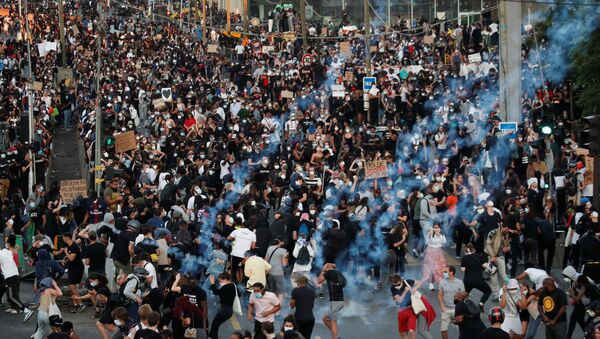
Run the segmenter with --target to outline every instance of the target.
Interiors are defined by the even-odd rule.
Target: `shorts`
[[[274,275],[268,274],[267,279],[268,290],[276,294],[281,294],[283,293],[285,288],[284,283],[284,275]]]
[[[76,285],[80,283],[81,283],[83,277],[84,271],[84,267],[69,267],[67,272],[68,280],[68,284],[71,285]]]
[[[329,311],[328,311],[327,315],[329,319],[330,320],[334,320],[334,321],[338,319],[338,315],[340,311],[344,308],[344,301],[330,301],[329,305],[330,305]]]
[[[511,331],[516,334],[520,335],[523,334],[522,328],[521,321],[518,316],[508,315],[506,315],[504,321],[501,326],[501,329],[506,332],[510,334]]]
[[[442,312],[441,317],[441,327],[440,327],[442,332],[447,331],[448,331],[449,325],[451,322],[452,317],[454,316],[455,310],[446,308],[445,311]]]
[[[240,265],[244,259],[244,258],[237,257],[235,256],[231,256],[232,264],[232,272],[236,272],[241,267],[243,267],[243,265]]]
[[[407,307],[398,311],[398,328],[400,333],[405,333],[411,330],[415,331],[416,329],[417,317],[411,307]]]

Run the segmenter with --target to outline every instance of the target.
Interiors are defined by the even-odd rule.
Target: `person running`
[[[434,283],[439,283],[443,277],[443,273],[446,268],[446,262],[444,256],[442,247],[446,244],[446,238],[442,231],[440,222],[435,222],[432,228],[427,232],[426,239],[427,247],[425,251],[422,280],[429,282],[429,288],[432,292],[435,288]]]
[[[297,326],[297,330],[306,338],[311,338],[311,337],[315,322],[315,318],[313,312],[316,295],[314,289],[308,286],[308,279],[304,276],[299,276],[296,280],[297,287],[291,291],[290,308],[295,310],[294,315]]]
[[[28,321],[33,314],[33,311],[26,307],[21,301],[19,295],[19,289],[20,281],[18,268],[14,260],[12,251],[6,248],[0,249],[0,268],[2,272],[3,279],[0,284],[0,300],[6,294],[10,307],[6,312],[15,314],[20,313],[24,313],[24,322]]]
[[[323,321],[325,325],[330,331],[332,339],[336,339],[340,338],[337,323],[338,317],[340,312],[344,307],[344,288],[346,285],[346,280],[342,273],[338,271],[335,264],[331,263],[326,263],[321,271],[317,280],[318,285],[326,282],[329,294],[329,310],[323,317]]]
[[[465,254],[461,259],[461,269],[464,273],[465,292],[469,293],[474,289],[480,290],[483,294],[480,299],[479,304],[482,309],[484,305],[489,298],[492,292],[490,286],[484,281],[483,273],[486,263],[483,259],[480,254],[476,253],[473,245],[470,243],[465,246]]]
[[[38,309],[37,329],[33,336],[36,339],[44,339],[51,331],[50,322],[49,320],[51,313],[60,314],[60,311],[56,302],[56,298],[63,295],[62,291],[55,281],[51,278],[45,278],[40,281],[39,293],[40,297],[40,305]]]
[[[210,286],[212,293],[219,297],[219,304],[220,306],[213,318],[208,336],[212,339],[218,339],[219,327],[225,322],[230,319],[233,314],[233,304],[238,292],[236,285],[231,281],[231,276],[228,272],[224,272],[218,275],[219,288],[215,283],[215,278],[211,275],[209,276]]]
[[[281,305],[276,295],[271,292],[265,291],[265,287],[261,282],[257,282],[252,285],[253,292],[250,297],[247,312],[248,310],[248,320],[251,321],[254,319],[254,339],[267,339],[263,332],[262,325],[265,322],[269,322],[273,323],[275,319],[275,314],[280,311]]]

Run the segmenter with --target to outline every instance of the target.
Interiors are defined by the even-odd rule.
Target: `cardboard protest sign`
[[[425,36],[424,39],[424,44],[432,44],[434,43],[434,39],[433,36]]]
[[[347,41],[343,41],[341,42],[340,43],[340,52],[345,55],[349,56],[352,54],[350,46],[350,43]]]
[[[287,90],[283,90],[281,93],[281,97],[283,98],[287,98],[291,99],[294,98],[294,93],[291,91]]]
[[[344,97],[345,95],[345,89],[343,85],[331,85],[332,95],[334,97]]]
[[[532,163],[532,165],[534,169],[534,171],[538,171],[542,174],[544,174],[549,171],[548,170],[546,163],[542,161],[543,162],[536,162]]]
[[[216,44],[209,44],[207,48],[207,52],[210,53],[218,53],[218,45]]]
[[[152,101],[152,104],[155,109],[160,110],[166,107],[166,105],[163,99],[161,98],[160,98]]]
[[[366,162],[365,167],[365,179],[371,179],[382,178],[387,177],[388,173],[387,172],[387,162],[384,160],[380,160],[378,161],[374,161]]]
[[[349,71],[346,71],[344,75],[345,75],[345,80],[350,82],[353,81],[354,77],[354,76],[353,72]]]
[[[378,46],[370,46],[370,51],[373,52],[377,52],[378,50]]]
[[[74,201],[78,196],[87,197],[87,183],[85,179],[77,179],[75,180],[64,180],[60,182],[60,192],[63,202],[70,203]]]
[[[167,88],[162,88],[161,91],[162,98],[164,101],[165,102],[171,102],[172,100],[172,91],[170,87],[165,87]]]
[[[468,55],[469,63],[477,63],[482,61],[481,56],[479,53],[476,53]]]
[[[594,167],[594,161],[593,157],[589,156],[585,156],[585,165],[584,182],[583,180],[584,185],[592,185],[593,183]]]
[[[132,130],[127,132],[121,133],[116,135],[115,140],[115,149],[117,153],[122,152],[128,151],[136,148],[137,146],[136,137],[135,139],[135,134]]]
[[[578,147],[575,151],[576,154],[579,155],[587,155],[585,156],[589,155],[589,150],[587,149]]]
[[[41,91],[43,88],[43,83],[41,82],[36,82],[38,81],[34,82],[32,86],[33,90],[37,91]]]

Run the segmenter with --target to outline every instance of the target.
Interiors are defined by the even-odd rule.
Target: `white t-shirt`
[[[231,254],[239,258],[243,258],[246,251],[250,250],[252,243],[256,243],[256,237],[255,233],[250,230],[246,228],[241,228],[233,231],[230,235],[235,241],[233,244]]]
[[[9,249],[3,248],[5,249],[0,250],[0,268],[5,279],[7,279],[18,275],[18,268],[13,258],[13,254]]]
[[[149,276],[152,277],[151,284],[151,289],[158,288],[157,275],[156,270],[153,264],[148,262],[147,262],[144,267],[149,273]]]
[[[550,277],[545,271],[540,269],[534,268],[529,268],[524,271],[526,272],[530,280],[535,284],[535,288],[538,289],[542,287],[544,279]]]

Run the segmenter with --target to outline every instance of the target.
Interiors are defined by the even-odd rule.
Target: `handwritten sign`
[[[542,162],[536,162],[532,163],[532,164],[534,171],[538,171],[542,174],[544,174],[549,171],[545,162],[541,161]]]
[[[135,134],[132,130],[127,132],[121,133],[116,135],[115,140],[115,149],[117,153],[122,152],[128,151],[137,148]]]
[[[209,44],[207,50],[208,53],[218,53],[218,45],[216,44]]]
[[[166,107],[165,102],[162,98],[160,98],[152,101],[152,104],[155,109],[160,110]]]
[[[353,72],[349,71],[346,71],[344,75],[345,75],[345,80],[349,82],[353,81],[354,77],[354,76]]]
[[[346,55],[349,56],[352,54],[350,47],[350,43],[346,41],[342,41],[341,43],[340,41],[340,51],[341,53]]]
[[[343,85],[331,85],[332,95],[334,97],[342,97],[342,99],[345,95],[345,89]]]
[[[382,178],[387,177],[387,163],[384,159],[379,161],[371,161],[366,163],[365,168],[365,179],[371,179]]]
[[[482,61],[481,56],[479,53],[476,53],[468,55],[469,63],[480,63]]]
[[[41,91],[43,88],[43,83],[41,82],[36,82],[38,81],[34,82],[32,87],[33,89],[33,90],[37,91]]]
[[[281,97],[283,98],[287,98],[291,99],[294,98],[294,95],[292,91],[287,90],[283,90],[281,93]]]
[[[585,165],[584,182],[583,180],[584,185],[591,185],[593,184],[594,168],[594,162],[593,157],[589,156],[585,156]]]
[[[72,203],[78,196],[87,197],[87,184],[85,179],[77,179],[75,180],[64,180],[60,182],[60,191],[62,198],[63,202]]]
[[[424,44],[433,44],[434,40],[433,36],[429,35],[430,36],[425,36],[424,39]]]

